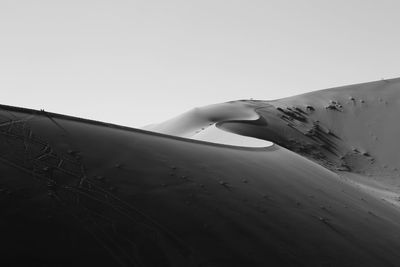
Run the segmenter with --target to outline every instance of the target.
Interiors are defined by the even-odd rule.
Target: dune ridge
[[[169,135],[176,136],[220,144],[247,147],[266,147],[273,144],[269,141],[257,138],[253,138],[248,136],[240,135],[225,130],[219,126],[221,122],[235,120],[252,121],[258,120],[260,117],[255,111],[250,104],[243,102],[233,103],[235,104],[229,103],[215,104],[199,108],[195,108],[178,116],[164,122],[158,124],[154,124],[143,127],[143,129]]]

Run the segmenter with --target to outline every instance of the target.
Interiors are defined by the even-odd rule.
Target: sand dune
[[[235,110],[232,114],[238,114],[240,109],[253,110],[259,115],[257,119],[250,120],[232,116],[223,118],[216,123],[218,128],[238,134],[272,142],[302,155],[343,176],[346,171],[360,174],[366,178],[356,180],[366,185],[373,182],[374,186],[378,186],[395,193],[400,193],[400,143],[397,139],[400,135],[400,130],[396,118],[400,112],[400,79],[392,79],[322,90],[292,97],[272,101],[246,100],[238,101],[222,104],[219,110],[224,109],[224,113],[228,114],[230,109]],[[193,118],[197,115],[186,113],[180,116],[195,126],[199,120]],[[167,123],[170,129],[174,129],[175,118],[162,124],[165,130]],[[159,131],[159,126],[154,124],[152,131]],[[165,131],[164,133],[184,136],[170,131]],[[181,129],[187,127],[187,125],[180,125]],[[208,116],[217,116],[210,112]]]
[[[320,91],[275,101],[237,101],[195,110],[150,129],[158,133],[38,111],[0,105],[0,190],[1,260],[4,265],[68,266],[330,266],[397,266],[400,261],[400,213],[395,201],[398,179],[397,170],[399,145],[396,139],[399,129],[395,116],[399,114],[400,80],[388,80]],[[273,146],[252,148],[215,144],[187,138],[210,123],[226,131],[273,142]]]

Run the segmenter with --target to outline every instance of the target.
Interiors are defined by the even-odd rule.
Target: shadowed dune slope
[[[25,265],[140,266],[396,266],[400,260],[400,214],[397,208],[355,187],[326,168],[278,145],[266,148],[244,148],[219,145],[43,112],[0,106],[0,189],[1,261],[6,265]],[[289,99],[270,103],[264,109],[261,102],[251,102],[262,117],[251,124],[232,122],[221,125],[233,131],[252,129],[253,135],[286,145],[284,141],[297,133],[298,121],[289,119],[287,123],[297,125],[271,130],[269,135],[260,135],[267,128],[284,121],[274,106],[297,105]],[[323,109],[324,100],[319,108],[313,100],[314,116],[320,113],[342,116],[342,112]],[[341,156],[342,150],[327,147],[324,153],[328,159]],[[365,149],[378,159],[372,145],[357,143],[357,149]],[[335,131],[339,141],[347,138]],[[351,112],[343,102],[344,112]],[[287,131],[279,139],[280,131]],[[394,104],[388,98],[389,106]]]

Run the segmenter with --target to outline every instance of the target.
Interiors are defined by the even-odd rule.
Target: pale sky
[[[288,1],[224,0],[181,0],[161,1],[75,0],[62,1],[54,0],[0,0],[0,103],[10,105],[32,108],[135,127],[163,121],[194,107],[240,99],[275,99],[315,90],[400,76],[400,1],[370,0],[296,0]]]

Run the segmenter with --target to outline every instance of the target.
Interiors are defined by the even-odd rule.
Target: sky
[[[370,0],[294,0],[290,1],[248,0],[172,0],[168,1],[78,0],[61,1],[57,0],[0,0],[0,104],[38,109],[133,127],[138,127],[167,120],[194,107],[240,99],[276,99],[321,89],[400,76],[400,15],[400,1]]]

